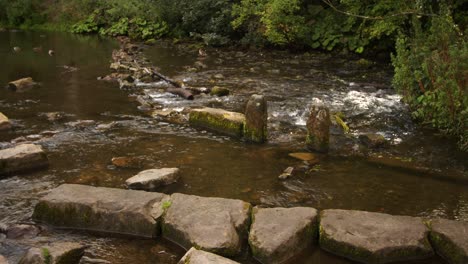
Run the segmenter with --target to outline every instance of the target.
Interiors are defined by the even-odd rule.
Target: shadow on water
[[[39,88],[21,93],[0,89],[0,110],[13,120],[12,131],[0,132],[0,148],[6,147],[19,138],[35,140],[47,150],[51,165],[48,170],[0,179],[0,222],[11,223],[29,221],[37,199],[59,184],[72,183],[122,188],[126,179],[144,169],[159,167],[180,167],[182,180],[161,190],[168,194],[176,192],[199,195],[243,199],[255,205],[272,206],[310,206],[320,209],[334,208],[353,209],[417,216],[468,220],[468,198],[464,157],[442,138],[433,137],[416,129],[408,119],[409,114],[391,89],[365,88],[368,82],[389,84],[392,72],[385,67],[370,70],[348,65],[348,61],[321,54],[310,54],[300,57],[282,52],[257,53],[228,50],[208,50],[211,56],[204,61],[208,68],[195,71],[188,71],[197,60],[196,53],[164,45],[148,48],[148,55],[163,72],[197,86],[227,85],[234,95],[224,98],[205,98],[190,104],[219,105],[224,108],[241,111],[246,99],[254,92],[267,94],[270,101],[269,114],[270,144],[253,145],[184,125],[169,124],[144,116],[116,84],[97,81],[97,77],[107,75],[112,50],[118,46],[113,41],[96,37],[52,33],[0,32],[0,58],[4,66],[0,72],[0,86],[19,78],[30,76],[42,84]],[[382,132],[391,140],[399,139],[404,141],[377,155],[410,158],[425,165],[432,164],[427,171],[401,167],[356,157],[324,157],[319,166],[289,157],[290,152],[304,152],[302,145],[307,109],[315,98],[325,101],[334,110],[347,114],[351,129],[358,132]],[[69,239],[83,241],[92,246],[88,257],[105,259],[115,263],[176,263],[185,251],[167,242],[135,239],[107,238],[68,231],[48,230],[46,234],[49,240]],[[311,249],[290,263],[342,264],[351,262],[316,249]],[[141,167],[132,169],[119,169],[112,165],[111,159],[118,156],[133,157],[141,160]],[[14,260],[24,252],[25,246],[18,245],[11,247],[0,247],[0,253]],[[298,169],[293,178],[286,181],[276,179],[290,165]],[[187,102],[172,98],[165,107],[188,107]],[[61,112],[63,119],[48,121],[45,115],[51,112]],[[256,263],[251,258],[241,258],[241,263]],[[434,259],[419,263],[444,263],[439,259]],[[12,51],[12,46],[20,46],[22,50],[19,54]],[[43,51],[37,54],[31,48],[41,46]],[[53,58],[47,54],[48,49],[56,50]],[[76,67],[75,72],[64,66]]]

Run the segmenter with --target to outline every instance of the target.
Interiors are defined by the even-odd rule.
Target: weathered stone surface
[[[132,177],[126,180],[126,184],[130,189],[149,190],[153,190],[159,187],[171,184],[176,182],[180,176],[178,168],[163,168],[159,169],[152,169],[143,171]]]
[[[237,264],[239,263],[215,254],[200,250],[198,250],[192,247],[183,257],[178,263],[179,264]]]
[[[81,258],[84,254],[86,247],[78,243],[70,242],[59,242],[40,248],[30,248],[19,262],[19,264],[78,264]]]
[[[431,225],[430,240],[436,252],[444,258],[450,263],[455,264],[464,264],[468,263],[468,222],[455,221],[443,219],[432,220]]]
[[[244,127],[244,138],[249,141],[260,143],[264,143],[267,139],[267,103],[263,95],[252,95],[246,106],[245,115],[246,119]]]
[[[0,264],[8,264],[9,262],[8,261],[4,256],[0,255]]]
[[[11,128],[11,123],[7,116],[5,116],[1,111],[0,114],[0,131],[2,130],[6,130]]]
[[[434,254],[428,240],[428,230],[420,218],[405,216],[394,216],[386,214],[360,211],[346,210],[337,210],[325,210],[321,213],[320,222],[320,246],[324,249],[332,253],[357,261],[365,263],[385,263],[427,258]]]
[[[117,167],[120,168],[129,168],[136,169],[144,167],[143,166],[143,160],[137,157],[113,157],[111,160],[112,164]]]
[[[387,141],[384,136],[383,136],[379,134],[365,134],[359,136],[359,140],[366,146],[370,148],[377,148],[385,145],[386,143],[387,145]]]
[[[6,149],[0,150],[0,175],[26,171],[40,168],[47,167],[49,163],[47,157],[45,153],[39,145],[29,144],[23,144],[15,147]]]
[[[12,239],[35,238],[40,233],[40,229],[34,225],[18,224],[19,225],[14,225],[9,227],[6,231],[7,238]]]
[[[329,132],[331,124],[329,109],[323,106],[319,106],[313,105],[311,109],[310,115],[308,119],[306,124],[308,133],[307,134],[306,143],[308,148],[314,151],[323,152],[327,152],[329,147]]]
[[[164,237],[178,244],[187,249],[193,246],[200,249],[225,256],[232,256],[236,255],[240,252],[243,240],[247,238],[247,233],[250,220],[249,216],[251,208],[250,204],[240,200],[217,198],[212,198],[181,194],[173,194],[171,197],[171,203],[164,216],[162,232]]]
[[[274,264],[277,263],[282,263],[312,245],[313,242],[317,240],[317,231],[318,227],[317,222],[317,210],[313,208],[302,207],[290,208],[261,208],[255,207],[253,210],[253,223],[250,230],[249,241],[254,257],[262,263]]]
[[[96,187],[73,184],[63,184],[41,199],[34,209],[33,219],[36,221],[49,224],[61,228],[80,229],[101,232],[114,233],[130,235],[150,238],[158,235],[160,220],[163,212],[162,205],[168,196],[158,193],[130,190]]]
[[[241,114],[242,113],[230,112],[222,109],[208,108],[203,108],[201,109],[193,109],[190,113],[189,120],[190,124],[203,127],[212,130],[228,135],[239,137],[242,137],[243,133],[243,127],[245,120],[245,115]]]

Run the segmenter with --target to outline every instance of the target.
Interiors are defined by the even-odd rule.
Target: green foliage
[[[44,259],[44,263],[47,264],[51,264],[52,262],[52,257],[48,248],[42,248],[42,255]]]
[[[416,16],[412,22],[413,28],[412,32],[406,34],[402,33],[398,39],[396,47],[397,54],[393,58],[395,73],[393,83],[396,89],[401,93],[412,108],[414,118],[429,124],[450,134],[458,136],[460,140],[460,145],[462,149],[468,150],[468,98],[467,94],[468,80],[468,48],[466,35],[462,33],[451,17],[446,6],[441,15],[431,18],[428,22],[424,23]]]
[[[36,24],[45,22],[45,18],[41,11],[41,0],[0,0],[0,23],[9,26],[28,26]]]

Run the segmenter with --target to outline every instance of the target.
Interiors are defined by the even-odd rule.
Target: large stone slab
[[[455,221],[443,219],[439,219],[431,221],[431,226],[430,241],[437,253],[447,260],[449,263],[456,264],[464,264],[468,263],[468,222]]]
[[[163,213],[162,205],[169,197],[159,193],[87,186],[74,184],[64,184],[53,190],[39,201],[34,210],[33,219],[38,222],[45,223],[61,228],[80,229],[99,232],[114,233],[150,238],[158,235],[160,220]]]
[[[171,184],[176,182],[180,176],[179,175],[179,168],[162,168],[160,169],[152,169],[143,171],[132,177],[126,180],[126,184],[130,189],[145,190],[153,190],[159,187]]]
[[[254,257],[262,263],[271,264],[282,263],[299,253],[312,244],[317,238],[318,223],[317,210],[313,208],[302,207],[290,208],[261,208],[255,207],[253,210],[253,223],[250,230],[249,238],[249,242]]]
[[[11,128],[11,123],[7,116],[6,116],[2,113],[0,111],[0,131],[2,130],[6,130]]]
[[[212,253],[207,252],[202,250],[198,250],[192,247],[183,257],[178,263],[179,264],[239,264],[239,263],[231,260]]]
[[[0,150],[0,175],[5,174],[17,173],[47,167],[49,163],[46,155],[41,146],[32,144],[23,144],[15,147],[6,149]]]
[[[181,194],[173,194],[163,220],[162,232],[164,237],[178,244],[187,249],[194,247],[225,256],[233,256],[239,254],[244,240],[246,240],[248,228],[250,221],[249,215],[252,207],[249,203],[239,200],[203,197]]]
[[[321,213],[320,224],[320,246],[324,249],[332,253],[357,261],[365,263],[386,263],[419,259],[423,259],[432,256],[433,252],[428,240],[428,235],[429,231],[420,218],[405,216],[394,216],[386,214],[360,211],[346,210],[326,210]]]
[[[232,112],[227,111],[222,109],[208,108],[204,108],[200,109],[194,109],[190,112],[189,119],[190,124],[203,127],[224,134],[237,137],[242,137],[243,133],[243,129],[245,120],[245,115],[240,113]]]

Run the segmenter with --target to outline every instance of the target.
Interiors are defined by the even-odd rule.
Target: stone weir
[[[237,263],[227,258],[235,257],[250,247],[253,257],[262,263],[282,263],[315,246],[319,246],[330,253],[362,263],[387,263],[423,259],[433,256],[435,251],[450,263],[463,264],[468,263],[468,223],[448,220],[426,220],[417,217],[388,215],[388,214],[348,210],[325,210],[319,213],[316,209],[306,207],[284,208],[267,208],[253,207],[248,203],[240,200],[177,194],[168,195],[151,192],[95,187],[71,184],[64,184],[53,190],[39,201],[32,216],[35,221],[61,228],[123,234],[146,238],[161,236],[189,250],[180,263]]]

